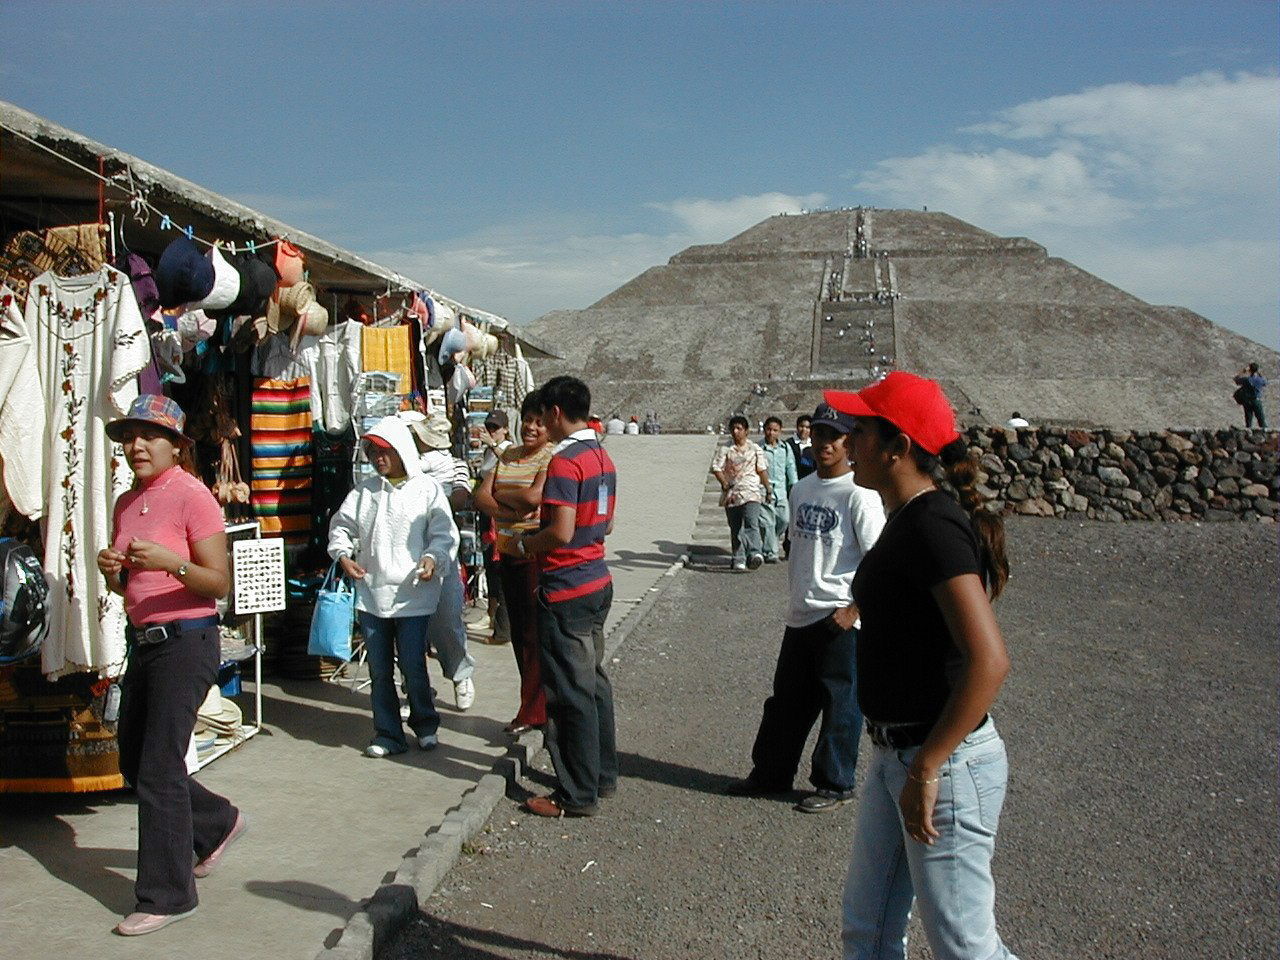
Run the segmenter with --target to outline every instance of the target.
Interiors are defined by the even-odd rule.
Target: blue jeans
[[[392,618],[384,618],[360,610],[359,620],[367,652],[375,733],[372,743],[394,752],[402,752],[407,749],[400,713],[400,701],[394,678],[394,669],[397,658],[404,679],[410,710],[408,725],[418,737],[436,733],[440,723],[427,673],[425,645],[429,619],[426,615]]]
[[[467,650],[467,635],[463,620],[464,592],[459,565],[455,559],[443,568],[437,575],[442,577],[440,601],[436,611],[431,617],[427,626],[427,643],[435,649],[444,676],[456,683],[473,675],[475,662]]]
[[[614,705],[611,684],[603,666],[604,627],[611,605],[613,590],[612,584],[587,595],[549,604],[541,588],[538,592],[538,630],[542,675],[546,697],[547,724],[544,737],[559,784],[558,797],[572,807],[592,808],[598,801],[600,788],[616,788],[618,775]]]
[[[757,502],[750,502],[735,506],[726,507],[725,511],[730,531],[733,563],[737,565],[745,564],[747,557],[762,553],[760,516],[764,504]]]
[[[943,766],[932,824],[941,835],[932,846],[919,843],[905,833],[898,803],[910,764],[919,748],[895,750],[875,746],[859,808],[858,820],[843,900],[843,955],[846,960],[904,960],[906,930],[914,896],[919,902],[921,920],[935,960],[1016,960],[997,934],[994,916],[995,890],[990,868],[999,817],[1006,791],[1007,761],[1004,745],[990,719],[964,740]]]
[[[786,627],[779,655],[771,695],[765,703],[762,718],[752,752],[753,765],[751,780],[782,790],[791,788],[809,732],[820,714],[821,723],[813,754],[810,781],[814,787],[844,792],[853,788],[862,724],[856,693],[855,651],[857,631],[853,629],[833,635],[825,619],[803,628]]]
[[[766,558],[775,559],[780,555],[780,547],[789,525],[789,506],[786,497],[778,498],[776,494],[772,504],[764,504],[761,508],[761,529],[763,545],[763,553]]]

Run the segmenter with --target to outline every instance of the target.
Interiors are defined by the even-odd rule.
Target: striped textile
[[[288,381],[265,379],[254,382],[250,422],[252,458],[251,503],[254,515],[260,521],[262,536],[283,536],[287,545],[305,545],[309,539],[311,528],[313,458],[310,380],[306,377]]]

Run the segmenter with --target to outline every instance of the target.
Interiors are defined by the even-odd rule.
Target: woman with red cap
[[[1001,519],[984,509],[975,488],[976,469],[957,430],[953,410],[936,382],[899,371],[858,393],[826,392],[829,405],[858,419],[849,441],[856,482],[881,494],[888,515],[883,533],[859,565],[851,590],[863,624],[857,647],[858,697],[874,751],[863,794],[843,901],[844,958],[904,958],[907,923],[914,897],[936,960],[996,960],[1013,957],[996,932],[991,858],[1008,775],[1005,749],[988,712],[1010,667],[1005,645],[988,600],[999,594],[1008,576]],[[960,501],[936,487],[934,476],[940,462]]]
[[[199,706],[216,680],[220,657],[216,600],[226,595],[230,585],[225,527],[221,507],[190,467],[190,440],[183,432],[185,415],[175,402],[158,394],[138,395],[127,416],[107,424],[108,437],[121,444],[137,483],[115,503],[112,545],[100,551],[96,561],[109,589],[123,595],[128,619],[128,664],[123,680],[118,732],[121,771],[137,792],[138,850],[135,911],[117,924],[116,933],[128,936],[144,935],[190,915],[198,905],[195,879],[209,875],[230,845],[247,827],[246,819],[231,803],[188,776],[185,758]]]

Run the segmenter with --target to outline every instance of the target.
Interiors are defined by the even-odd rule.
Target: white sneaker
[[[389,755],[390,751],[385,747],[379,744],[371,744],[364,749],[364,756],[371,758],[383,758]]]
[[[472,707],[475,701],[475,686],[473,680],[469,677],[455,682],[455,698],[457,709],[461,711],[465,711]]]

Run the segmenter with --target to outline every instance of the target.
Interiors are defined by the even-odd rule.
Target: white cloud
[[[969,143],[936,145],[913,156],[886,158],[855,179],[869,200],[878,205],[922,206],[943,210],[997,233],[1029,236],[1061,255],[1150,301],[1187,306],[1266,343],[1276,342],[1277,260],[1280,237],[1280,79],[1276,75],[1200,73],[1167,85],[1113,84],[1016,105],[957,133],[972,139]]]
[[[369,256],[456,299],[519,321],[531,320],[553,309],[573,309],[587,306],[631,278],[693,244],[723,241],[765,218],[783,212],[793,213],[826,201],[822,193],[799,196],[772,192],[726,199],[688,198],[646,205],[669,215],[673,222],[669,231],[612,234],[585,230],[565,217],[531,224],[496,226],[445,246],[371,251]]]
[[[687,233],[703,242],[720,242],[769,217],[781,213],[796,213],[803,209],[820,206],[827,200],[826,195],[819,193],[797,196],[774,192],[755,195],[744,195],[725,200],[717,200],[701,198],[681,199],[665,203],[649,203],[650,208],[671,214],[685,226]]]

